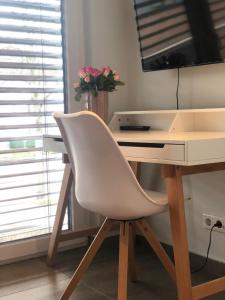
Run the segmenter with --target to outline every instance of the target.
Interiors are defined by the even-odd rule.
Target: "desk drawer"
[[[184,161],[185,159],[185,147],[184,145],[172,144],[166,144],[162,147],[147,147],[127,146],[120,146],[120,148],[125,157],[136,158],[152,159],[167,160],[180,161]]]

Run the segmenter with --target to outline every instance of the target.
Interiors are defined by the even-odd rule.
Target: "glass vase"
[[[90,93],[86,93],[85,98],[86,102],[86,106],[85,104],[87,110],[94,112],[100,117],[101,117],[103,121],[107,124],[108,122],[108,92],[104,91],[99,91],[97,96],[94,96]]]

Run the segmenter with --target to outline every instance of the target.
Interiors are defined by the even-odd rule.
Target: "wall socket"
[[[222,232],[220,233],[225,233],[225,218],[223,218],[216,216],[204,214],[202,215],[203,219],[203,227],[209,230],[211,229],[214,224],[218,221],[220,221],[222,223],[222,227],[220,228],[215,227],[214,230],[215,231]]]

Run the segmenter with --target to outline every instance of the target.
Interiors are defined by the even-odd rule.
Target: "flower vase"
[[[94,96],[90,93],[87,93],[86,96],[86,109],[95,113],[100,117],[101,117],[103,121],[107,124],[108,122],[108,92],[104,91],[99,91],[97,95],[98,96]]]

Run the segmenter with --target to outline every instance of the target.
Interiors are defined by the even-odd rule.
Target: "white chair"
[[[143,190],[139,184],[127,161],[124,158],[108,127],[103,122],[96,114],[89,112],[81,112],[72,114],[54,113],[54,116],[60,129],[67,151],[76,182],[75,187],[75,192],[77,200],[81,206],[88,210],[106,217],[104,222],[88,250],[74,274],[69,284],[63,294],[60,300],[66,300],[70,297],[84,272],[85,272],[93,259],[114,222],[120,222],[119,262],[118,281],[118,299],[123,300],[127,299],[127,288],[128,266],[133,280],[135,280],[134,249],[133,248],[133,233],[134,227],[139,230],[146,239],[158,256],[165,268],[169,273],[173,280],[175,280],[175,271],[174,266],[168,257],[163,248],[150,228],[144,218],[145,217],[160,213],[167,209],[167,198],[165,194],[156,192]]]

